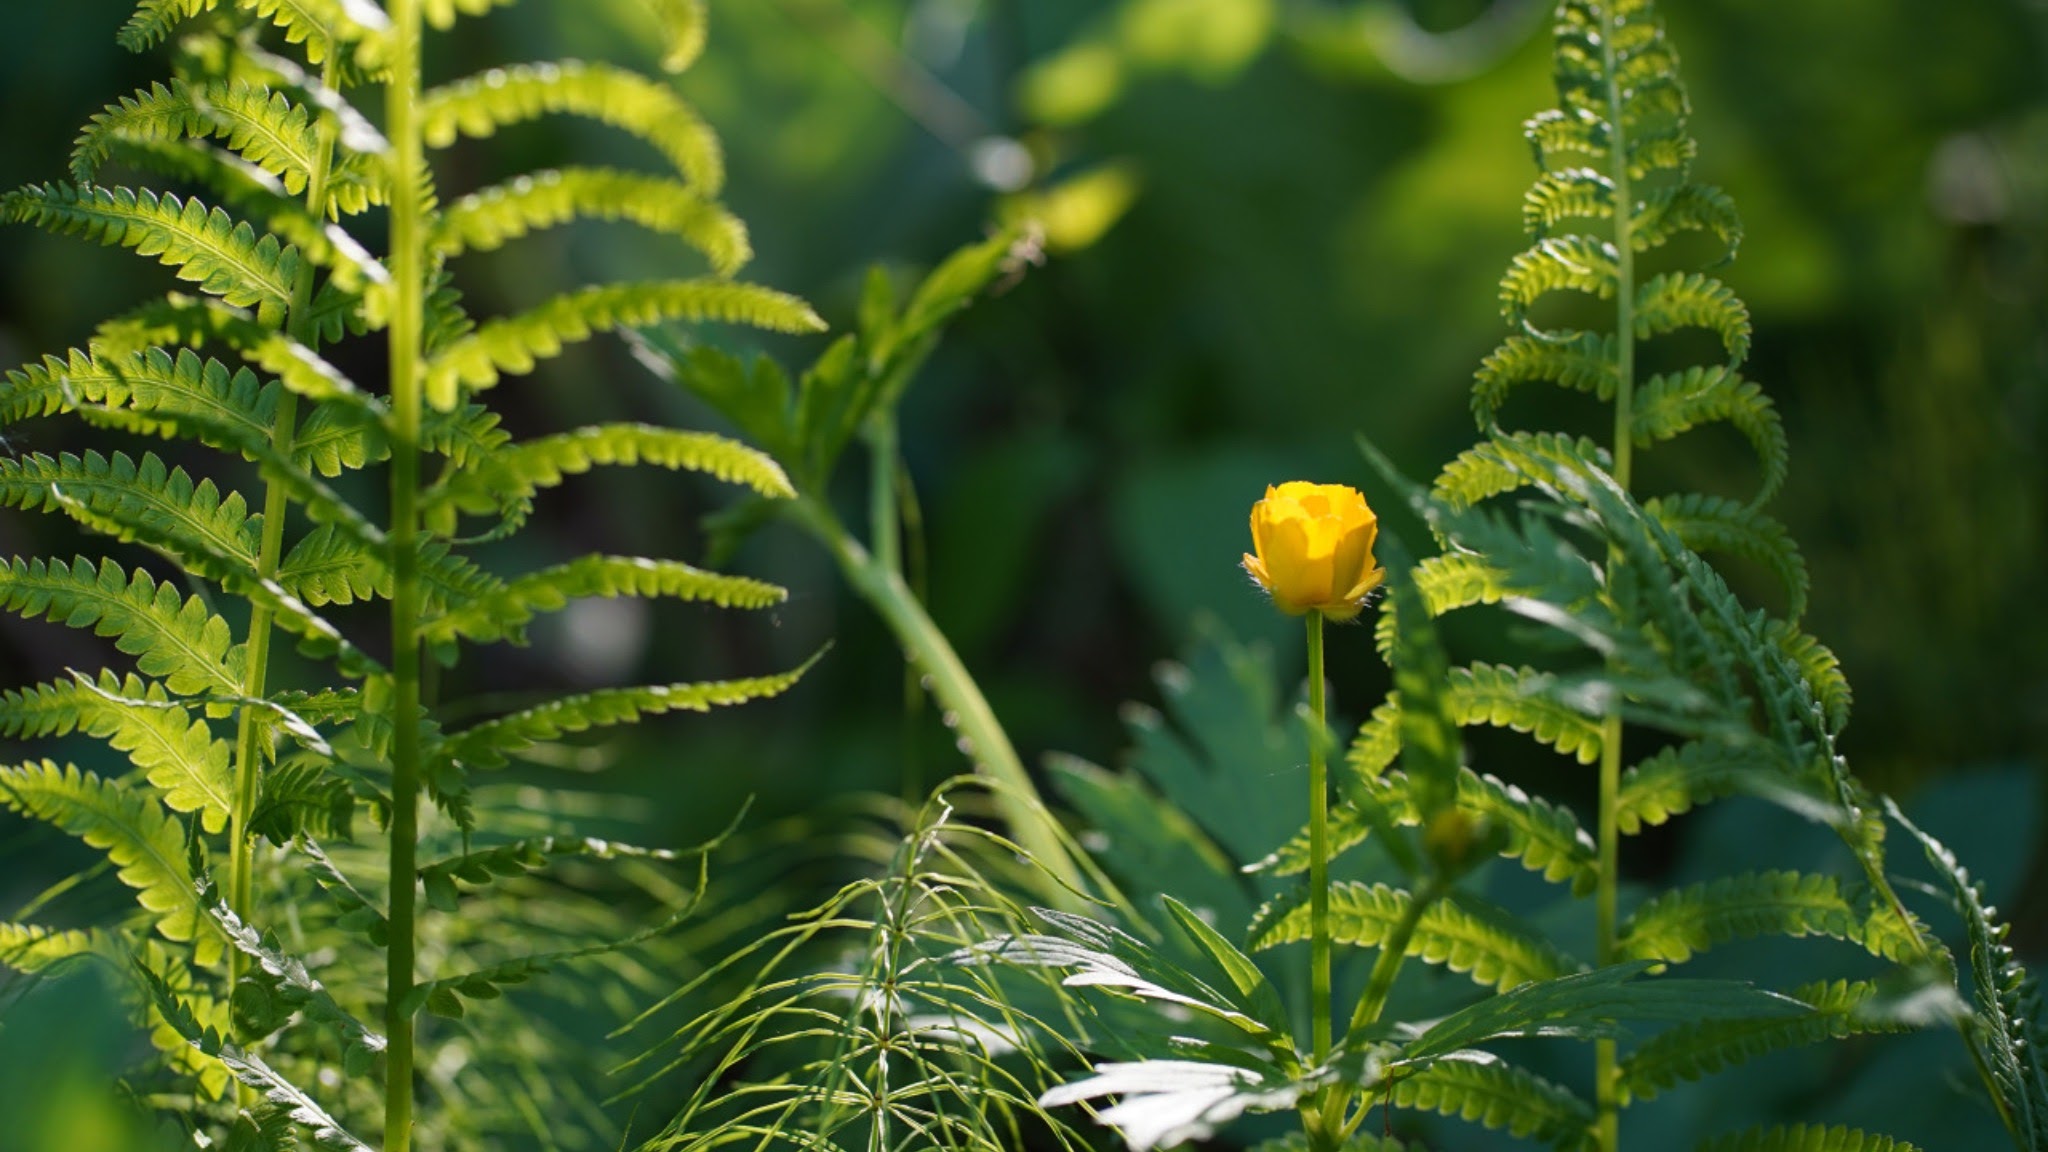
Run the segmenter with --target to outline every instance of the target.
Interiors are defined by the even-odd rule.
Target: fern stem
[[[230,824],[228,907],[247,924],[254,916],[252,831],[250,825],[256,812],[265,728],[252,707],[244,704],[237,719],[235,778]],[[246,638],[243,696],[254,701],[268,691],[269,658],[274,630],[272,608],[260,603],[252,607]],[[283,484],[265,481],[261,533],[256,573],[261,580],[273,579],[280,564],[289,499]],[[316,220],[325,218],[334,142],[333,121],[321,118],[304,201]],[[302,259],[296,271],[285,323],[295,339],[311,348],[317,341],[315,326],[307,319],[313,291],[313,263]],[[270,442],[280,457],[289,460],[297,437],[298,395],[284,389],[273,416]],[[247,957],[238,949],[228,949],[228,986],[232,991],[246,970]],[[331,53],[322,73],[322,86],[334,86],[337,58]],[[247,1090],[238,1081],[238,1094]]]
[[[385,1021],[387,1033],[384,1152],[410,1152],[413,1114],[414,1014],[411,1004],[415,975],[418,806],[420,783],[420,716],[419,447],[422,418],[421,367],[424,292],[423,207],[424,156],[417,109],[421,79],[421,16],[417,0],[391,0],[389,13],[394,29],[390,79],[386,92],[386,120],[394,154],[390,211],[392,271],[396,296],[390,324],[390,540],[393,588],[390,610],[393,685],[392,804],[389,865],[390,898]]]
[[[1635,339],[1633,245],[1634,205],[1624,95],[1616,77],[1620,62],[1615,55],[1616,24],[1612,5],[1599,5],[1603,62],[1611,130],[1608,159],[1614,198],[1613,216],[1616,271],[1616,385],[1613,441],[1614,479],[1625,493],[1630,489],[1632,473]],[[1597,825],[1599,864],[1596,898],[1596,961],[1603,966],[1616,962],[1616,945],[1619,838],[1618,817],[1623,729],[1618,698],[1603,725]],[[1602,1039],[1595,1042],[1595,1092],[1599,1152],[1619,1152],[1618,1066],[1615,1040]],[[1621,559],[1618,548],[1609,546],[1608,574]]]
[[[964,752],[995,786],[995,797],[1019,845],[1057,881],[1048,898],[1064,909],[1080,912],[1086,903],[1076,894],[1084,889],[1084,876],[1066,845],[1065,835],[1044,804],[1007,735],[969,672],[900,574],[885,567],[843,528],[831,511],[813,498],[801,497],[792,505],[797,521],[828,549],[855,590],[881,615],[912,662],[922,670],[927,688],[939,703],[948,726],[957,732]]]

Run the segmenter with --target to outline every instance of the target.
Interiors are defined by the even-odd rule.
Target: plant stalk
[[[255,916],[253,892],[253,849],[251,825],[257,805],[264,739],[269,731],[251,706],[245,704],[238,714],[233,798],[230,816],[228,907],[246,924]],[[245,667],[241,693],[249,700],[261,699],[268,690],[268,670],[273,632],[273,612],[265,603],[252,606],[245,646]],[[280,484],[266,480],[256,574],[262,580],[274,579],[280,563],[289,504],[287,489]],[[324,219],[334,142],[332,121],[322,118],[304,200],[315,219]],[[313,289],[313,263],[302,259],[296,271],[286,318],[287,330],[296,341],[310,348],[317,344],[317,332],[307,320]],[[271,445],[280,457],[289,459],[297,439],[298,395],[283,389],[271,425]],[[246,972],[247,956],[232,947],[227,954],[230,992]],[[322,85],[331,87],[336,80],[335,59],[331,53],[322,74]]]
[[[422,138],[417,120],[421,71],[421,16],[417,0],[390,0],[389,13],[394,29],[391,76],[386,92],[386,123],[394,152],[390,212],[392,272],[396,297],[389,330],[390,382],[390,541],[393,591],[390,609],[393,690],[392,799],[389,866],[390,897],[385,1022],[387,1033],[384,1152],[410,1152],[412,1142],[415,1015],[409,1003],[415,986],[418,807],[421,769],[419,518],[418,504],[424,287],[422,184],[425,176]]]
[[[1613,437],[1614,479],[1625,493],[1631,485],[1633,441],[1633,386],[1635,344],[1633,246],[1634,201],[1629,168],[1630,158],[1622,93],[1616,77],[1614,16],[1610,6],[1600,7],[1604,75],[1607,79],[1608,117],[1613,130],[1609,143],[1609,169],[1614,188],[1614,241],[1617,278],[1615,417]],[[1623,731],[1618,698],[1603,725],[1597,824],[1599,867],[1596,897],[1596,962],[1603,967],[1616,961],[1618,869],[1618,809]],[[1616,1045],[1612,1038],[1595,1041],[1597,1141],[1600,1152],[1619,1152],[1619,1114]],[[1618,550],[1610,545],[1607,562],[1609,581],[1621,559]]]
[[[1314,728],[1310,735],[1309,796],[1311,935],[1311,1019],[1313,1060],[1318,1067],[1327,1064],[1331,1046],[1331,945],[1329,925],[1329,883],[1328,784],[1324,740],[1326,717],[1323,616],[1312,609],[1306,616],[1308,694]]]
[[[913,663],[923,671],[927,690],[938,700],[948,726],[958,734],[963,750],[979,771],[996,785],[995,796],[1019,845],[1060,882],[1049,898],[1062,908],[1078,911],[1084,906],[1076,892],[1085,890],[1082,873],[1066,846],[1063,833],[1043,803],[1006,734],[971,675],[899,573],[886,567],[843,528],[830,511],[812,497],[800,497],[793,505],[796,520],[828,549],[855,590],[881,615]]]

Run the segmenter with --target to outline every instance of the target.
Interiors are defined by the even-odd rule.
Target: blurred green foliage
[[[728,142],[731,204],[754,231],[753,279],[807,295],[843,331],[869,261],[927,265],[980,232],[1017,188],[1094,175],[1066,204],[1082,241],[965,318],[910,393],[902,439],[924,512],[931,603],[1029,759],[1057,747],[1109,762],[1120,741],[1114,701],[1152,696],[1146,670],[1209,612],[1295,668],[1293,629],[1267,611],[1236,568],[1245,510],[1269,481],[1364,479],[1351,436],[1363,429],[1411,475],[1426,475],[1470,438],[1465,384],[1499,334],[1494,278],[1519,241],[1517,203],[1534,170],[1516,128],[1549,94],[1541,4],[1480,0],[712,0],[711,51],[678,82]],[[1750,369],[1786,412],[1796,469],[1779,507],[1814,568],[1810,628],[1840,653],[1861,700],[1846,748],[1862,775],[1889,789],[1968,765],[2048,762],[2048,467],[2048,11],[2028,1],[1709,0],[1666,14],[1686,60],[1707,179],[1742,205],[1749,241],[1726,277],[1753,310],[1759,341]],[[888,636],[843,594],[822,553],[775,531],[733,566],[789,584],[794,601],[761,631],[682,608],[576,614],[495,669],[509,683],[690,676],[791,663],[833,634],[841,648],[778,707],[691,722],[686,754],[656,725],[616,758],[618,787],[649,795],[679,844],[717,827],[750,792],[771,812],[799,810],[822,790],[895,788],[904,758],[900,684],[868,672],[891,657]],[[161,70],[111,47],[125,3],[13,4],[0,45],[1,185],[58,177],[75,124]],[[14,229],[0,248],[0,355],[13,363],[81,341],[93,320],[147,294],[156,272],[125,255]],[[707,496],[621,475],[590,478],[545,504],[522,548],[700,556]],[[659,51],[634,0],[522,4],[437,44],[429,78],[508,59],[606,55],[650,67]],[[467,261],[458,271],[482,312],[521,303],[522,285],[671,272],[687,255],[596,224]],[[700,424],[712,417],[609,345],[578,351],[507,399],[533,426],[641,414]],[[541,124],[454,155],[472,181],[628,147],[624,140]],[[1740,490],[1750,476],[1735,445],[1687,446],[1654,461],[1641,487]],[[0,623],[0,655],[14,684],[75,664],[78,637],[11,619]],[[1339,710],[1376,699],[1385,682],[1362,633],[1337,633],[1331,647]],[[0,552],[57,551],[53,525],[12,519],[0,531]],[[2037,855],[2021,934],[2039,948],[2047,896]],[[932,722],[917,753],[928,766],[952,754]],[[1552,794],[1589,794],[1591,780],[1531,780]]]

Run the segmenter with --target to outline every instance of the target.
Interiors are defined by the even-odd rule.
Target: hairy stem
[[[923,673],[925,682],[976,768],[997,785],[995,796],[1019,845],[1062,884],[1050,897],[1061,906],[1078,911],[1082,903],[1070,890],[1083,888],[1082,872],[1065,845],[1064,835],[1044,805],[1007,736],[971,675],[901,576],[884,565],[846,531],[828,509],[810,497],[802,497],[793,505],[797,521],[829,550],[856,591],[883,617],[910,659]]]
[[[424,279],[422,184],[425,174],[422,140],[417,118],[421,69],[421,16],[417,0],[390,0],[389,12],[395,32],[386,97],[387,131],[392,142],[391,265],[396,296],[389,329],[390,385],[390,540],[393,589],[390,611],[393,688],[392,802],[389,867],[390,893],[385,1022],[387,1033],[384,1152],[410,1152],[413,1114],[414,1016],[411,1006],[416,964],[416,859],[421,765],[419,519],[418,498]]]
[[[233,799],[230,820],[228,907],[246,923],[254,917],[252,823],[257,805],[264,739],[269,731],[253,707],[244,704],[238,715]],[[252,606],[246,641],[242,695],[251,700],[262,698],[268,690],[269,659],[273,634],[273,614],[267,603]],[[256,576],[266,581],[275,577],[280,562],[289,503],[284,485],[265,481]],[[322,118],[304,201],[316,220],[324,218],[334,142],[332,119]],[[296,270],[287,315],[287,331],[308,348],[317,345],[317,330],[307,319],[313,288],[313,263],[303,259]],[[271,444],[281,458],[290,458],[297,436],[298,396],[286,389],[281,395],[272,420]],[[247,957],[238,949],[227,950],[229,989],[238,983],[246,969]],[[333,87],[336,60],[331,54],[322,75],[322,86]]]
[[[1603,68],[1607,80],[1610,178],[1613,182],[1617,312],[1615,336],[1617,346],[1615,423],[1613,436],[1614,478],[1625,493],[1630,487],[1632,470],[1635,337],[1633,243],[1634,204],[1623,96],[1616,74],[1614,14],[1610,5],[1601,5]],[[1597,832],[1599,868],[1596,898],[1596,962],[1603,966],[1615,962],[1618,876],[1618,809],[1623,733],[1618,699],[1604,722],[1600,769]],[[1605,1038],[1595,1042],[1597,1131],[1599,1152],[1619,1152],[1618,1077],[1615,1041]],[[1608,558],[1609,578],[1622,557],[1610,546]]]

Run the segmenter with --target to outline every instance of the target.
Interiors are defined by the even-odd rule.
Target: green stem
[[[230,819],[228,906],[244,923],[254,918],[253,875],[253,835],[249,824],[255,815],[267,726],[253,707],[244,705],[238,715],[233,798]],[[266,581],[275,576],[279,566],[289,505],[287,489],[281,484],[265,481],[256,575]],[[253,605],[247,633],[242,694],[253,701],[266,695],[274,615],[266,604]],[[296,271],[285,322],[293,338],[312,348],[317,342],[317,331],[307,320],[313,287],[313,262],[302,259]],[[323,117],[304,199],[315,219],[324,219],[333,148],[333,122]],[[298,397],[287,389],[282,393],[272,419],[271,444],[280,457],[290,458],[296,439]],[[237,949],[227,951],[229,988],[234,988],[246,971],[247,957]],[[322,84],[331,87],[336,80],[335,60],[331,55],[322,75]]]
[[[1354,1011],[1349,1028],[1352,1033],[1377,1021],[1383,1012],[1393,984],[1405,961],[1406,951],[1426,911],[1448,891],[1448,883],[1441,877],[1434,877],[1411,901],[1382,944],[1365,990]],[[1370,1098],[1342,1129],[1345,1136],[1355,1130],[1370,1110]]]
[[[829,550],[854,588],[883,618],[912,662],[921,669],[933,694],[976,768],[997,785],[995,796],[1019,845],[1064,886],[1050,896],[1060,906],[1078,909],[1082,902],[1068,890],[1084,890],[1084,877],[1066,846],[1064,835],[1043,803],[1006,734],[971,675],[899,573],[884,566],[840,525],[829,509],[807,496],[792,504],[796,520]]]
[[[1614,187],[1614,240],[1617,275],[1616,342],[1617,346],[1616,401],[1613,438],[1614,478],[1625,493],[1631,485],[1633,441],[1634,312],[1633,225],[1634,203],[1629,166],[1629,150],[1622,91],[1615,78],[1619,62],[1614,56],[1615,28],[1611,6],[1600,7],[1603,70],[1607,78],[1608,118],[1613,130],[1609,143],[1609,168]],[[1616,962],[1618,867],[1618,805],[1623,732],[1618,699],[1603,726],[1599,792],[1598,831],[1599,872],[1596,899],[1596,961],[1602,966]],[[1615,1041],[1605,1038],[1595,1042],[1597,1131],[1599,1152],[1619,1152],[1618,1077]],[[1608,558],[1609,578],[1622,557],[1610,546]]]
[[[424,284],[422,192],[425,168],[417,111],[421,71],[421,22],[418,0],[391,0],[389,10],[394,32],[390,79],[386,94],[386,125],[393,149],[390,214],[392,274],[396,296],[389,329],[390,385],[390,541],[393,591],[390,609],[393,690],[392,801],[389,866],[390,894],[385,1021],[387,1033],[384,1152],[410,1152],[413,1114],[414,1014],[410,1005],[415,979],[418,806],[420,783],[420,701],[419,460]]]
[[[1312,1049],[1314,1062],[1319,1068],[1327,1063],[1331,1046],[1331,945],[1329,925],[1329,883],[1328,784],[1324,742],[1326,718],[1323,618],[1320,612],[1311,610],[1306,616],[1309,707],[1315,724],[1310,736],[1309,810],[1310,852],[1311,950],[1310,961]]]

